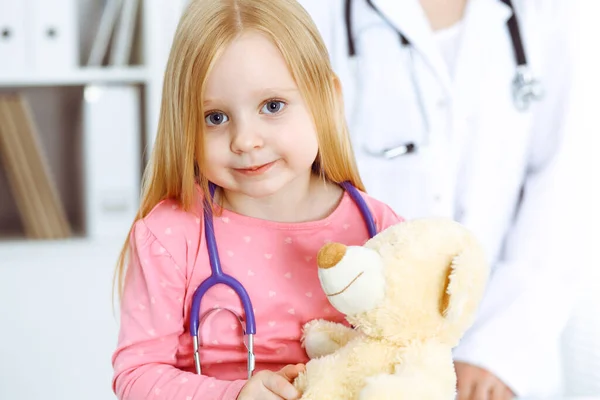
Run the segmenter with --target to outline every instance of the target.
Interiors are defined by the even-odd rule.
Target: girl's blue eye
[[[274,101],[268,101],[263,107],[261,111],[265,113],[272,114],[278,113],[279,112],[284,108],[285,104],[283,101],[276,101],[272,100]]]
[[[228,121],[228,118],[224,113],[220,112],[214,112],[209,114],[205,117],[205,119],[206,123],[210,126],[217,126],[223,123]]]

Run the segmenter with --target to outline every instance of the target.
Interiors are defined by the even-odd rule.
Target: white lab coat
[[[399,35],[369,8],[365,0],[354,0],[353,19],[357,55],[353,64],[348,55],[342,0],[300,0],[317,24],[329,49],[334,69],[341,79],[350,130],[360,171],[370,194],[390,204],[398,214],[408,218],[430,215],[444,215],[457,219],[477,233],[488,254],[493,273],[477,319],[455,351],[455,358],[482,366],[494,373],[521,396],[542,395],[560,391],[559,336],[568,317],[577,282],[577,221],[569,217],[573,202],[585,189],[569,177],[575,167],[562,155],[566,113],[569,105],[571,63],[567,24],[571,0],[516,0],[515,5],[530,67],[543,84],[547,96],[526,113],[517,111],[512,101],[511,83],[515,73],[515,61],[506,23],[512,12],[500,0],[469,0],[453,77],[449,73],[417,0],[373,0],[374,5],[412,42],[417,54],[414,63],[430,130],[428,154],[385,160],[369,156],[364,150],[365,144],[375,149],[406,141],[421,143],[427,139],[409,71],[408,51],[400,46]]]

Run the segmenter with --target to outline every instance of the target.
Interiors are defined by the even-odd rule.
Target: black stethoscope
[[[512,85],[513,101],[519,112],[528,110],[533,101],[537,101],[543,99],[543,89],[540,82],[535,79],[528,66],[517,18],[514,7],[511,0],[500,0],[510,8],[512,15],[507,22],[507,27],[509,31],[516,63],[516,73]],[[372,156],[391,159],[403,155],[415,153],[419,146],[415,143],[407,143],[401,145],[375,151],[368,151]],[[352,0],[346,0],[344,13],[349,57],[356,57],[355,41],[353,35],[352,12]],[[367,4],[393,29],[397,32],[402,46],[412,47],[410,42],[402,32],[395,27],[377,7],[373,4],[372,0],[366,0]],[[414,69],[411,69],[413,85],[417,94],[418,105],[427,129],[427,123],[426,112],[416,80]]]

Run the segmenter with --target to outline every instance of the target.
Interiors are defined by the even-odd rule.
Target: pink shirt
[[[119,399],[234,400],[245,383],[247,353],[242,341],[242,331],[237,318],[226,311],[213,312],[200,326],[202,376],[195,373],[192,344],[189,332],[189,314],[193,292],[211,272],[201,219],[182,210],[172,201],[163,201],[145,218],[135,224],[131,237],[132,248],[126,287],[121,304],[121,325],[117,349],[113,356],[114,375],[113,388]],[[346,193],[337,208],[324,220],[302,223],[279,223],[256,219],[224,210],[221,216],[214,219],[215,235],[223,269],[241,282],[249,293],[255,312],[257,331],[255,338],[256,371],[263,369],[277,370],[286,365],[308,361],[307,356],[300,345],[301,327],[310,320],[320,318],[343,322],[345,317],[331,307],[320,286],[315,258],[318,251],[328,240],[353,245],[362,245],[368,238],[366,225],[354,201]],[[214,307],[228,307],[243,316],[243,309],[237,296],[227,287],[219,285],[212,288],[205,296],[201,304],[201,314]],[[372,212],[379,230],[402,221],[389,207],[363,194]],[[199,206],[195,214],[202,215]]]

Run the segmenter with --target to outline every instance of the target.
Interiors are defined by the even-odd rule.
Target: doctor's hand
[[[515,398],[514,394],[509,387],[494,375],[485,369],[467,363],[459,362],[454,362],[457,378],[457,391],[458,393],[457,400],[511,400]]]
[[[293,385],[294,380],[305,367],[303,364],[297,364],[295,365],[288,365],[276,372],[265,370],[258,372],[248,380],[238,395],[237,400],[292,400],[300,398],[300,394]]]

